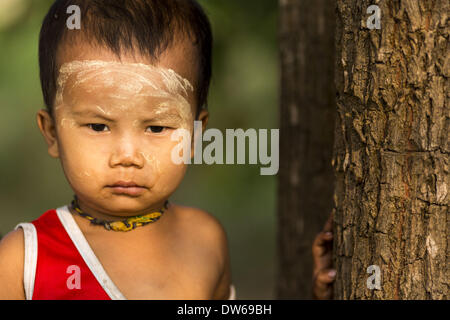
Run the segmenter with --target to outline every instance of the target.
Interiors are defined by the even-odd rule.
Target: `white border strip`
[[[24,258],[24,276],[23,283],[25,292],[26,300],[32,300],[34,288],[37,262],[38,248],[37,232],[35,226],[31,223],[19,223],[14,229],[22,228],[24,233],[24,249],[25,253]]]
[[[106,272],[87,241],[66,205],[57,209],[56,209],[58,217],[63,225],[66,231],[87,265],[109,297],[113,300],[126,300],[126,299],[110,278]]]

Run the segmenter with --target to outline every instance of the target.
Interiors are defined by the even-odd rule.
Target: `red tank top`
[[[20,227],[24,228],[25,244],[24,287],[27,299],[40,300],[121,300],[126,299],[110,278],[95,255],[75,221],[67,206],[61,208],[48,210],[40,217],[30,223],[19,224],[16,228]],[[236,299],[235,288],[230,284],[230,300]]]
[[[37,231],[38,249],[34,289],[32,299],[35,300],[110,300],[110,298],[98,281],[86,263],[66,231],[59,218],[55,209],[47,211],[40,217],[32,222]]]

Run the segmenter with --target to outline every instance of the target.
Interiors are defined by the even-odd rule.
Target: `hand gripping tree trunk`
[[[337,111],[333,165],[336,174],[335,201],[335,232],[334,250],[337,275],[335,286],[335,299],[449,299],[449,278],[448,247],[450,183],[449,178],[449,77],[450,73],[449,48],[449,0],[370,0],[338,0],[337,5],[336,56],[335,81],[337,89]],[[374,6],[367,12],[367,7],[378,4],[380,16],[380,29],[374,28]]]

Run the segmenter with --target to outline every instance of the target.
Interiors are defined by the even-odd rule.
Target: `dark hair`
[[[205,13],[196,0],[56,0],[45,17],[40,33],[39,51],[40,78],[45,103],[51,115],[53,115],[53,108],[57,87],[58,68],[56,60],[58,49],[69,39],[79,39],[108,48],[120,58],[121,53],[129,51],[135,51],[149,58],[153,61],[157,61],[159,56],[176,41],[175,36],[188,36],[197,50],[196,55],[199,67],[196,87],[197,101],[197,116],[202,107],[207,108],[207,98],[212,72],[211,62],[212,58],[212,33],[210,23]],[[81,12],[81,30],[69,30],[66,25],[68,17],[67,8],[72,5],[79,5]]]

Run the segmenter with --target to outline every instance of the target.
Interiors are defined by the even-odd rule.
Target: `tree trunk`
[[[334,71],[334,0],[280,0],[279,38],[280,42],[281,73],[280,142],[280,165],[278,185],[278,269],[276,294],[278,299],[312,299],[311,288],[312,266],[311,245],[316,234],[320,232],[332,208],[333,182],[333,169],[331,165],[335,106]]]
[[[449,0],[338,0],[337,7],[335,84],[337,88],[337,111],[333,165],[336,174],[335,203],[335,233],[334,250],[337,275],[334,294],[336,299],[448,299],[450,279],[448,263],[449,191],[449,86],[450,64],[448,52],[449,34]],[[377,3],[381,13],[381,29],[369,29],[367,7]],[[366,269],[373,264],[379,267],[381,277],[379,290],[369,285],[375,283]]]

